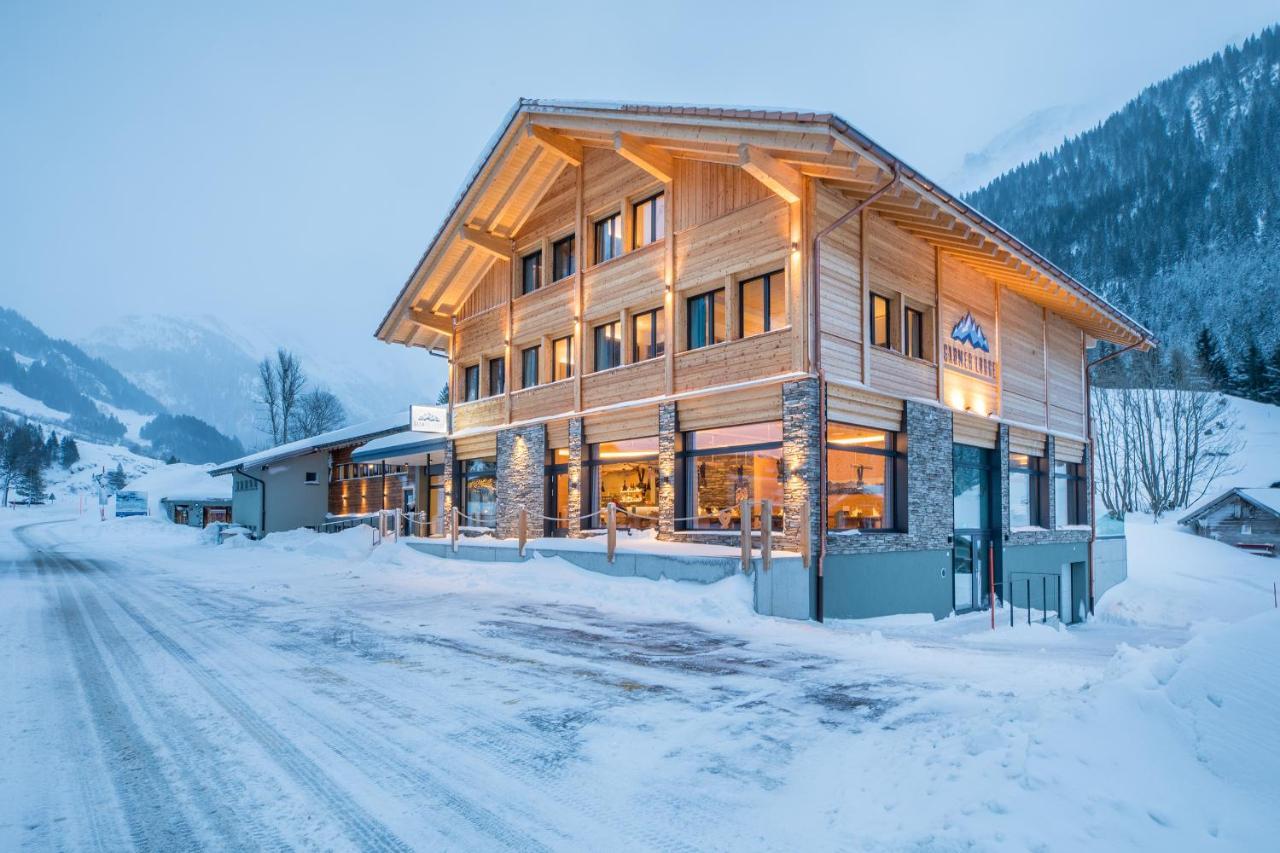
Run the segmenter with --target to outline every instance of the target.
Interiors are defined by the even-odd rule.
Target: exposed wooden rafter
[[[559,157],[567,163],[574,166],[581,166],[583,161],[583,146],[577,141],[547,128],[530,123],[526,125],[526,136],[542,147],[545,151]]]
[[[790,204],[795,204],[801,200],[803,193],[803,178],[795,169],[780,162],[760,148],[743,143],[739,148],[739,163],[744,170],[774,193]]]
[[[498,259],[509,259],[512,250],[510,240],[493,235],[470,226],[463,225],[458,228],[458,236],[460,240]]]
[[[614,136],[614,148],[616,152],[663,183],[674,181],[675,170],[674,160],[668,153],[645,143],[627,134],[616,132]]]
[[[413,305],[410,311],[410,318],[413,323],[431,330],[437,333],[452,337],[453,331],[452,318]]]

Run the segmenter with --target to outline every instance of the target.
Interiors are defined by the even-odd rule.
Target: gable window
[[[893,432],[833,422],[829,422],[827,439],[827,526],[829,530],[893,530],[896,522],[895,504],[899,503],[896,489],[906,481],[898,471],[901,455],[896,451],[897,437]]]
[[[522,257],[521,262],[522,271],[521,284],[521,294],[527,294],[533,292],[541,287],[542,277],[542,251],[538,250]]]
[[[634,315],[632,319],[632,362],[640,362],[661,356],[664,352],[664,309],[659,308]]]
[[[552,344],[553,372],[552,381],[557,381],[573,377],[574,369],[573,336],[571,335],[557,339]]]
[[[739,326],[741,337],[748,337],[785,326],[785,288],[783,270],[778,270],[739,282]]]
[[[872,292],[870,296],[870,332],[872,345],[887,348],[891,347],[891,300],[887,297]]]
[[[1084,494],[1085,490],[1085,480],[1081,465],[1077,463],[1054,462],[1055,518],[1055,527],[1064,527],[1086,523]]]
[[[488,365],[488,396],[494,396],[505,393],[505,357],[498,357],[489,360]]]
[[[553,243],[552,248],[552,281],[559,281],[574,274],[576,270],[575,235],[571,234]]]
[[[1018,453],[1009,453],[1009,496],[1010,524],[1011,528],[1038,526],[1042,525],[1042,491],[1041,486],[1043,466],[1043,460],[1039,457]]]
[[[618,257],[622,252],[622,218],[620,212],[596,221],[594,228],[595,245],[594,250],[594,260],[596,264]]]
[[[478,364],[465,367],[464,373],[464,401],[468,402],[478,400],[480,396],[480,367]]]
[[[621,324],[618,320],[594,327],[594,369],[598,371],[616,367],[621,364],[622,345],[621,336]]]
[[[919,359],[925,358],[924,336],[925,326],[925,317],[923,312],[907,306],[904,311],[905,354],[911,357]]]
[[[687,349],[695,349],[722,342],[725,338],[725,294],[722,288],[689,298],[687,302]]]
[[[521,351],[521,388],[533,388],[539,384],[539,370],[540,346],[532,346]]]
[[[633,205],[633,246],[638,248],[663,238],[665,231],[665,198],[663,193],[658,193]]]

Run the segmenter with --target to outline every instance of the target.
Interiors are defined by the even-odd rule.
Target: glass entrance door
[[[568,451],[564,449],[556,449],[549,452],[545,472],[544,492],[545,496],[545,507],[543,513],[545,517],[543,535],[549,537],[563,537],[567,535],[568,501]]]
[[[991,570],[990,560],[994,532],[992,525],[998,515],[993,510],[992,502],[993,452],[988,449],[956,444],[953,450],[953,503],[954,515],[953,562],[954,611],[961,613],[985,606]]]

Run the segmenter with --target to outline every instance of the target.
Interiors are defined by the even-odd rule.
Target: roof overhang
[[[351,453],[351,461],[357,463],[368,463],[379,462],[395,464],[426,465],[428,453],[444,453],[447,438],[442,434],[423,433],[408,430],[365,443]]]
[[[971,207],[951,195],[835,114],[786,110],[555,101],[523,99],[515,105],[464,184],[449,213],[375,334],[382,340],[441,351],[448,348],[455,313],[498,257],[511,256],[512,240],[564,167],[581,163],[583,148],[610,148],[661,178],[674,159],[692,159],[742,167],[780,196],[792,200],[804,177],[819,178],[857,204],[898,174],[898,184],[870,205],[878,214],[1000,284],[1072,321],[1094,339],[1147,349],[1155,339],[1146,328]]]

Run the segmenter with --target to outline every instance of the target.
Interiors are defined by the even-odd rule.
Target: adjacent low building
[[[1280,484],[1267,488],[1232,488],[1179,519],[1180,524],[1188,526],[1194,533],[1238,547],[1274,556],[1280,548]]]
[[[255,536],[299,528],[318,528],[332,519],[362,515],[385,509],[416,510],[416,495],[425,493],[418,484],[427,475],[411,462],[394,460],[391,454],[356,457],[357,449],[379,439],[407,437],[419,442],[424,435],[443,436],[445,419],[443,409],[414,406],[419,415],[416,432],[410,412],[352,425],[225,462],[209,471],[213,477],[230,476],[232,480],[232,521],[253,531]]]
[[[966,612],[1021,593],[1075,618],[1093,606],[1093,521],[1089,508],[1088,351],[1097,341],[1147,350],[1153,343],[1147,329],[835,115],[802,111],[521,100],[506,118],[377,331],[380,340],[423,348],[449,360],[450,429],[443,452],[443,501],[461,511],[463,523],[512,537],[522,510],[541,520],[547,535],[578,537],[599,533],[609,504],[630,524],[675,542],[735,544],[742,528],[771,527],[778,545],[812,555],[811,567],[784,582],[801,586],[802,615],[816,618]]]

